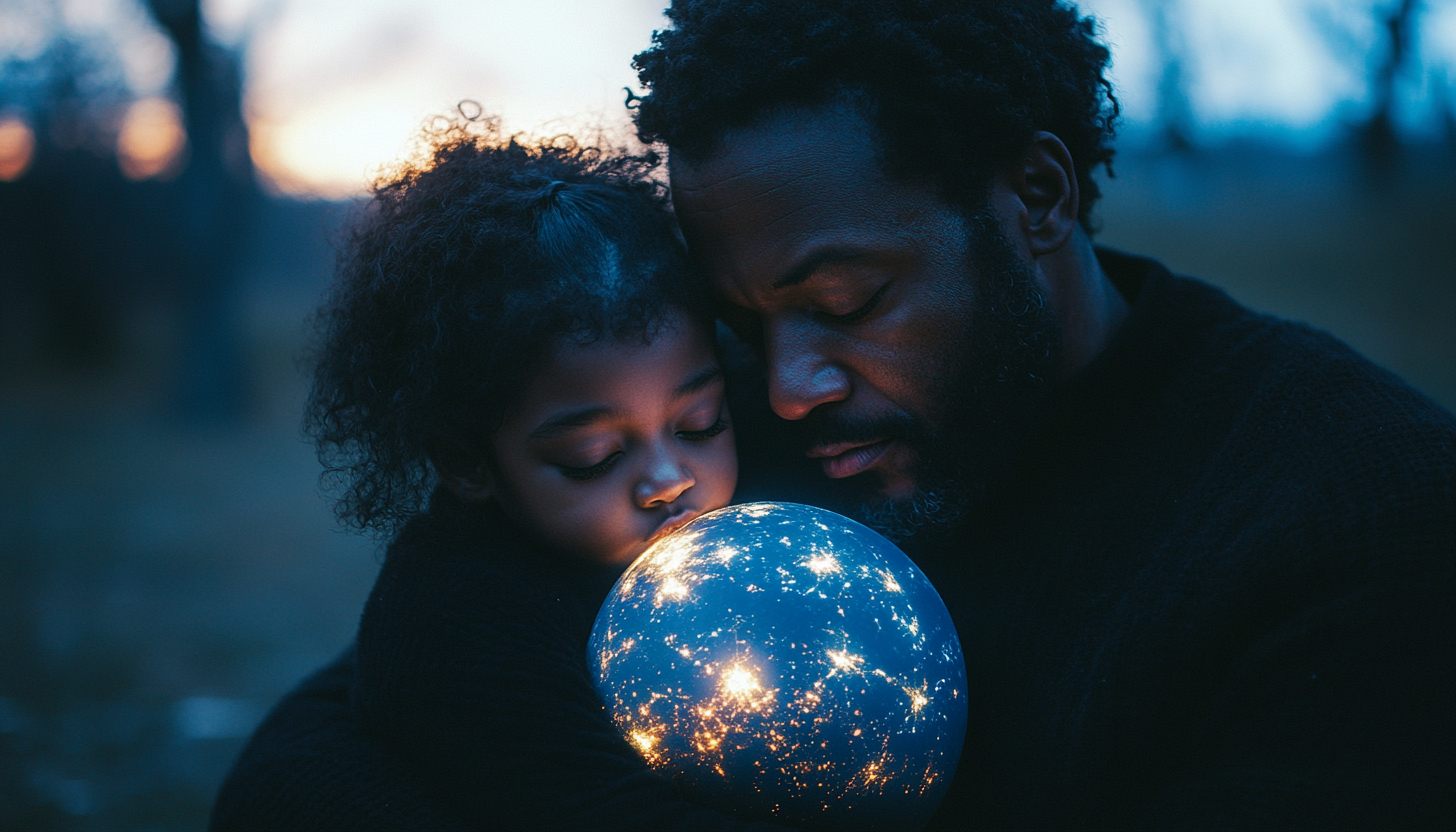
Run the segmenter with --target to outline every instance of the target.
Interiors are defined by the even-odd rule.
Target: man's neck
[[[1038,259],[1037,265],[1042,274],[1050,303],[1062,326],[1062,347],[1056,371],[1056,381],[1064,381],[1091,363],[1105,348],[1128,317],[1130,305],[1108,278],[1097,260],[1090,238],[1078,227],[1063,247]]]

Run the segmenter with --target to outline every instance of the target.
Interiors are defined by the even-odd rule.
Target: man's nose
[[[695,484],[695,479],[686,465],[664,449],[654,449],[653,457],[634,489],[634,497],[637,505],[643,509],[672,503],[687,490]]]
[[[801,326],[769,326],[764,335],[768,365],[770,407],[780,417],[789,420],[803,419],[816,407],[824,403],[846,400],[852,391],[847,373],[822,353],[811,333]]]

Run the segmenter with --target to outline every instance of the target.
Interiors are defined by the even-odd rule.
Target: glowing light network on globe
[[[711,512],[656,543],[624,572],[596,618],[588,654],[598,692],[621,732],[649,763],[708,799],[796,824],[842,828],[913,828],[923,824],[939,803],[958,763],[966,725],[966,679],[959,641],[945,606],[927,579],[904,554],[876,532],[829,511],[791,503],[753,503]]]

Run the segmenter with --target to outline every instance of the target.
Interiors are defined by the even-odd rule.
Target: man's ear
[[[470,443],[454,441],[437,442],[430,451],[429,458],[443,486],[464,502],[471,504],[483,504],[495,496],[496,486],[482,449]]]
[[[1059,138],[1049,132],[1037,131],[1021,155],[1019,166],[1008,169],[1005,175],[1006,183],[1019,199],[1023,207],[1020,218],[1021,228],[1033,257],[1051,253],[1063,247],[1078,225],[1080,192],[1074,164],[1068,150]]]

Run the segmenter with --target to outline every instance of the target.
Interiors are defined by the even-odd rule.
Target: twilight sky
[[[447,111],[463,99],[474,99],[503,118],[508,128],[535,132],[600,128],[626,135],[622,87],[637,85],[630,56],[649,45],[652,30],[666,25],[657,0],[204,0],[205,13],[216,40],[245,51],[248,76],[246,99],[255,162],[276,190],[303,195],[342,196],[361,193],[373,168],[406,152],[411,135],[429,115]],[[1390,6],[1387,0],[1084,0],[1077,5],[1100,18],[1114,51],[1114,76],[1125,109],[1124,139],[1134,143],[1155,117],[1160,69],[1153,17],[1160,6],[1171,13],[1175,38],[1180,38],[1192,126],[1200,142],[1252,135],[1310,147],[1362,114],[1368,105],[1367,66],[1379,33],[1371,10]],[[107,38],[115,44],[133,90],[143,96],[164,91],[172,73],[170,45],[149,23],[137,0],[7,0],[0,14],[0,54],[22,54],[37,41],[35,17],[56,6],[69,29]],[[1427,0],[1417,39],[1419,61],[1402,85],[1400,117],[1408,135],[1435,134],[1435,103],[1456,98],[1456,0]]]

